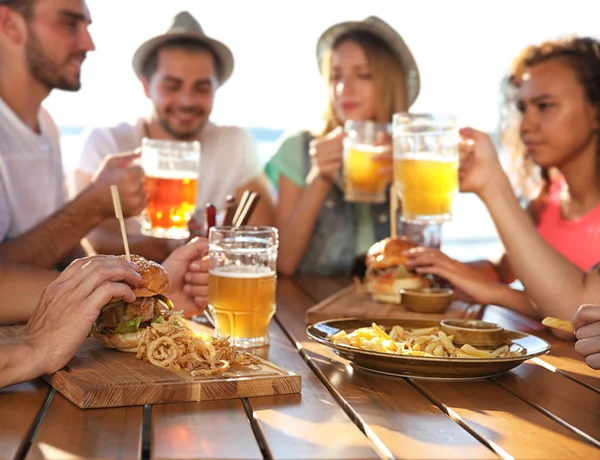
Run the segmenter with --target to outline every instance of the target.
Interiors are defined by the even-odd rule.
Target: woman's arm
[[[284,176],[280,174],[279,185],[279,201],[276,208],[275,224],[279,229],[279,240],[278,271],[286,275],[292,275],[296,270],[309,246],[315,225],[325,198],[332,185],[330,181],[320,176],[309,178],[310,182],[302,189]]]
[[[309,246],[314,228],[325,198],[333,183],[334,178],[342,167],[343,138],[344,134],[342,128],[338,128],[328,134],[313,140],[310,144],[309,152],[311,163],[311,168],[305,180],[305,187],[301,187],[281,173],[279,177],[279,199],[275,214],[275,223],[280,233],[280,242],[278,260],[278,271],[287,275],[292,275],[296,270]]]
[[[477,193],[487,207],[498,231],[514,271],[525,287],[528,295],[532,298],[543,316],[573,317],[579,306],[585,303],[593,303],[594,299],[600,299],[600,277],[594,269],[587,275],[547,244],[539,234],[529,215],[522,209],[498,160],[494,146],[486,134],[470,129],[463,129],[460,134],[473,141],[473,146],[462,149],[460,175],[462,191],[471,191]]]
[[[506,284],[512,283],[516,278],[505,254],[503,254],[499,261],[495,262],[490,260],[479,260],[470,262],[466,262],[469,266],[488,279]]]

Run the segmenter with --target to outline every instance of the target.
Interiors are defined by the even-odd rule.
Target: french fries
[[[575,332],[574,327],[572,322],[552,317],[547,317],[542,320],[542,324],[548,327],[557,329],[561,330],[565,332],[573,333]]]
[[[329,337],[330,342],[339,345],[343,345],[376,352],[414,356],[462,358],[489,358],[519,356],[525,353],[523,349],[511,351],[509,345],[503,345],[494,350],[481,350],[469,344],[458,347],[453,342],[455,336],[448,336],[437,327],[415,329],[411,330],[398,325],[393,326],[388,334],[383,327],[373,323],[371,327],[365,327],[357,329],[349,334],[345,331],[341,330]]]

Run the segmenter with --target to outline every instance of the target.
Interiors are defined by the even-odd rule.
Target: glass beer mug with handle
[[[345,194],[345,200],[349,202],[364,202],[383,203],[387,200],[386,191],[389,179],[380,172],[383,165],[376,159],[389,151],[386,145],[376,145],[376,141],[380,138],[385,139],[389,134],[389,125],[370,121],[354,121],[348,120],[344,126],[346,136],[344,140],[343,171]]]
[[[200,142],[189,142],[158,140],[144,138],[142,142],[141,164],[145,173],[145,186],[147,198],[147,205],[140,218],[142,226],[142,233],[146,235],[161,238],[184,239],[189,237],[188,223],[193,215],[196,207],[197,187],[200,165]]]
[[[434,223],[451,220],[451,209],[452,201],[458,190],[459,136],[455,117],[450,115],[398,113],[394,115],[393,122],[394,154],[394,183],[402,203],[402,220],[409,222]]]
[[[209,230],[209,312],[218,337],[229,336],[231,344],[243,348],[263,346],[269,344],[268,327],[276,308],[276,269],[278,246],[278,230],[272,227],[233,226],[216,226]]]

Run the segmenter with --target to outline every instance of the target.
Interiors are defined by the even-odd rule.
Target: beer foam
[[[451,154],[442,154],[442,155],[430,152],[423,152],[419,153],[407,153],[400,156],[395,157],[395,160],[413,160],[424,161],[442,163],[454,163],[458,162],[458,154],[455,155]]]
[[[348,151],[357,151],[361,153],[379,154],[386,153],[389,147],[385,145],[381,146],[377,146],[370,144],[353,143],[348,145]]]
[[[219,267],[209,270],[209,274],[215,276],[233,278],[238,278],[251,279],[267,277],[275,275],[275,271],[266,266],[254,266],[244,265],[242,266],[232,265]]]
[[[198,172],[175,170],[161,170],[159,171],[155,170],[149,169],[145,171],[146,178],[167,179],[183,180],[186,179],[198,179]]]

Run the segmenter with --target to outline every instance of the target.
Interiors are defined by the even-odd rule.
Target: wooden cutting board
[[[369,294],[351,285],[341,290],[307,310],[305,318],[307,324],[312,324],[321,321],[342,318],[367,318],[382,319],[405,318],[441,320],[448,318],[479,318],[483,312],[483,306],[459,301],[454,301],[444,313],[426,313],[410,311],[400,304],[385,303],[373,300]]]
[[[225,399],[296,393],[301,392],[301,376],[261,359],[260,363],[244,366],[239,365],[233,366],[224,373],[211,376],[192,377],[188,372],[180,371],[175,372],[160,368],[136,358],[134,353],[125,353],[105,348],[101,343],[91,338],[86,340],[74,357],[64,368],[52,375],[43,377],[47,382],[68,399],[81,408],[100,408],[150,404]]]

